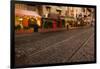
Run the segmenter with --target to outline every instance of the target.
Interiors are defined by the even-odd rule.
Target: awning
[[[17,9],[15,9],[15,15],[20,16],[26,16],[24,15],[28,16],[41,17],[37,12],[25,10]]]

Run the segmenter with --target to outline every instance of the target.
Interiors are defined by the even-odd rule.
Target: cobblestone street
[[[87,28],[81,28],[77,29],[69,30],[54,32],[40,33],[41,32],[37,33],[27,34],[19,35],[15,35],[15,62],[16,66],[27,65],[31,65],[48,64],[59,63],[63,63],[68,62],[66,63],[75,62],[90,61],[94,61],[95,57],[94,59],[94,29],[93,27],[89,27]]]

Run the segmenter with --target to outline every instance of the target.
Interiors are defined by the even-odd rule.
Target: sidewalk
[[[39,29],[39,32],[53,32],[66,30],[66,28],[58,28],[54,29]]]
[[[85,28],[92,27],[89,25],[85,26],[83,26],[77,27],[70,27],[69,30],[76,29]]]
[[[47,32],[52,32],[63,31],[67,31],[67,30],[66,26],[65,28],[60,28],[52,29],[54,28],[49,29],[51,28],[47,29],[39,29],[38,32],[35,32],[32,30],[25,31],[21,30],[17,32],[14,33],[18,36],[19,35],[29,35],[34,33],[34,34]],[[92,27],[90,26],[85,26],[81,27],[69,27],[68,31],[69,30],[73,30],[78,29]]]

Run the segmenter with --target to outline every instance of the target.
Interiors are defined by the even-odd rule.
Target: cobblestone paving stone
[[[67,40],[56,45],[55,44],[45,50],[39,52],[29,57],[29,59],[32,59],[30,63],[29,61],[28,63],[39,64],[44,64],[42,63],[47,64],[52,63],[50,64],[55,63],[67,62],[72,54],[73,53],[74,53],[77,48],[83,43],[81,42],[87,40],[86,36],[87,37],[88,37],[92,34],[90,32],[86,33],[88,32],[85,33],[81,33],[83,34],[74,37],[67,41]],[[80,38],[77,37],[81,36],[80,37]],[[74,40],[77,39],[76,41]],[[45,55],[46,54],[48,55]],[[37,57],[39,58],[36,58]]]
[[[75,60],[73,58],[74,56],[75,58],[76,53],[73,57],[72,57],[71,57],[73,53],[78,49],[76,48],[79,48],[82,43],[87,40],[88,37],[92,34],[93,34],[93,29],[89,28],[85,29],[80,29],[68,31],[48,33],[41,33],[43,34],[39,33],[38,35],[34,35],[22,36],[14,37],[16,38],[15,43],[16,60],[16,66],[24,65],[28,65],[31,64],[29,65],[33,64],[31,65],[40,64],[47,64],[68,62],[72,62],[71,60]],[[90,44],[86,44],[90,46],[88,48],[84,49],[86,48],[83,49],[86,50],[85,52],[87,52],[87,51],[91,45],[91,42],[88,43]],[[92,51],[87,53],[89,53],[93,54],[93,51],[91,50]],[[90,58],[90,62],[93,58],[94,57],[91,57],[91,54],[90,57],[92,58],[91,60]],[[94,46],[93,43],[91,49],[94,49],[92,47]],[[71,58],[73,59],[69,60]]]
[[[95,56],[93,55],[95,55],[94,50],[95,49],[94,46],[94,39],[93,34],[84,46],[81,47],[83,48],[79,48],[81,49],[76,53],[75,54],[70,60],[69,62],[84,62],[87,61],[85,62],[90,61],[94,61],[95,60]]]

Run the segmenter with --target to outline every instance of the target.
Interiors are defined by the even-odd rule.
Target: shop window
[[[22,21],[24,19],[18,16],[16,16],[15,19],[15,30],[19,30],[23,28]]]

